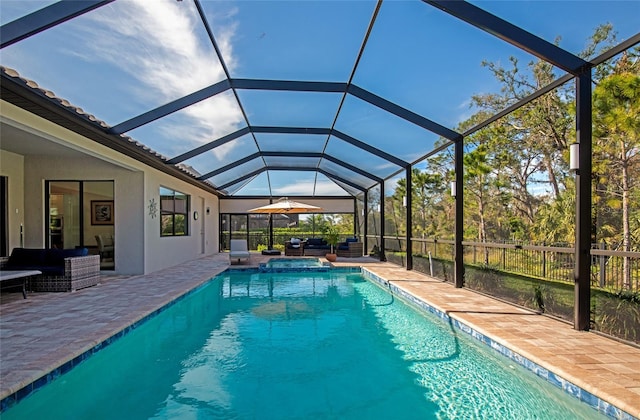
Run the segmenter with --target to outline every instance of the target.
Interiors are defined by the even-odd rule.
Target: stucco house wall
[[[115,247],[115,270],[110,273],[132,275],[153,272],[186,261],[217,252],[218,248],[218,225],[219,203],[216,195],[150,167],[140,162],[7,103],[3,102],[0,108],[0,123],[19,129],[26,137],[39,138],[67,147],[70,153],[60,156],[31,154],[22,156],[6,151],[0,151],[1,174],[9,176],[9,191],[10,201],[9,222],[11,226],[9,250],[20,245],[19,232],[15,233],[15,226],[24,225],[24,247],[45,247],[45,180],[91,181],[110,180],[114,181]],[[160,237],[159,191],[162,186],[190,195],[191,202],[189,235],[181,237]],[[155,216],[149,207],[153,199],[157,204],[157,211]],[[85,238],[85,244],[94,243],[93,238]],[[199,217],[194,221],[194,211],[198,211]]]

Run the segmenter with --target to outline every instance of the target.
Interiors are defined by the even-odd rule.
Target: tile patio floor
[[[0,399],[8,396],[70,360],[229,267],[228,254],[217,254],[144,276],[104,276],[100,285],[71,293],[31,293],[25,301],[20,293],[2,293],[0,301]],[[361,265],[378,275],[516,352],[632,415],[640,419],[640,349],[591,333],[575,331],[567,324],[530,312],[464,289],[456,289],[449,284],[397,266],[364,257],[360,259],[339,259],[334,265]],[[252,254],[251,261],[241,266],[256,266],[270,257]]]

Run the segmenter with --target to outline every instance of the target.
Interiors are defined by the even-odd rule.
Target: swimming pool
[[[597,412],[475,342],[446,323],[416,310],[360,275],[345,271],[288,274],[242,271],[225,273],[197,290],[2,414],[3,419],[29,418],[375,418],[601,418]]]

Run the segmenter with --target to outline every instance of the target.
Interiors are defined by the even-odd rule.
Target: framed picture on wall
[[[99,201],[91,200],[91,225],[114,225],[114,212],[113,201]]]

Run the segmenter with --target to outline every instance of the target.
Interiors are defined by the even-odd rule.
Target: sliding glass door
[[[48,248],[70,249],[77,247],[88,247],[91,253],[101,254],[101,269],[113,269],[115,265],[115,228],[114,185],[113,181],[48,181],[46,185],[47,193],[47,224],[46,239]]]
[[[81,236],[82,228],[82,210],[80,206],[81,183],[76,181],[53,181],[49,183],[49,196],[48,205],[49,209],[48,226],[48,248],[71,249],[82,245],[82,240]]]

